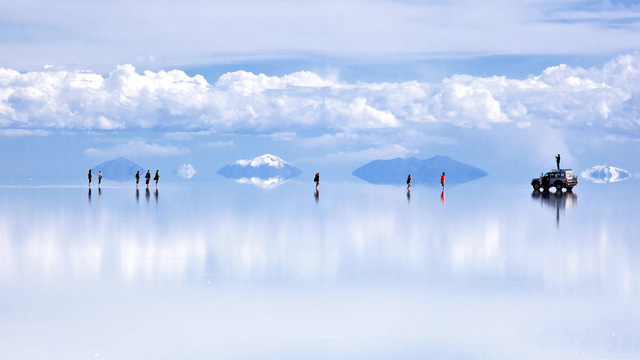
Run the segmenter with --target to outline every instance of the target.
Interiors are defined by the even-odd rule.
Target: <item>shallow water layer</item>
[[[322,185],[315,195],[313,185],[290,182],[268,191],[248,184],[221,182],[209,186],[162,187],[158,190],[119,188],[88,189],[74,187],[0,188],[0,359],[271,359],[294,358],[317,359],[407,358],[474,359],[637,359],[640,355],[640,239],[638,188],[631,186],[581,186],[572,194],[535,194],[527,187],[491,187],[470,184],[448,188],[444,194],[438,189],[414,186],[410,194],[402,187],[347,183]]]

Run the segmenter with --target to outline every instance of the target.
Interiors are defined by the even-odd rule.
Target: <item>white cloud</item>
[[[411,129],[420,126],[447,124],[455,127],[489,129],[496,126],[519,128],[526,132],[542,123],[556,128],[571,127],[591,128],[611,134],[630,134],[635,137],[640,136],[640,52],[617,57],[600,68],[584,69],[561,65],[548,68],[542,74],[521,80],[502,77],[477,77],[457,74],[438,83],[421,83],[414,81],[399,83],[346,83],[324,79],[315,73],[304,71],[278,77],[239,71],[222,75],[215,84],[210,84],[201,76],[189,76],[179,70],[136,73],[132,65],[119,66],[106,77],[90,72],[74,70],[57,70],[23,73],[0,68],[0,128],[57,129],[174,129],[165,138],[183,140],[222,132],[260,134],[268,134],[292,140],[300,130],[313,129],[328,133],[356,133],[362,130],[385,129]]]
[[[190,150],[186,148],[180,148],[170,144],[162,145],[156,143],[148,144],[141,140],[130,140],[129,142],[116,145],[109,148],[103,149],[90,148],[85,150],[84,153],[88,155],[109,157],[128,156],[168,156],[185,154],[190,152]]]
[[[47,136],[51,133],[48,131],[37,129],[32,130],[28,129],[0,129],[0,136],[14,137],[29,136]]]
[[[184,179],[189,179],[196,175],[197,174],[197,170],[190,164],[183,164],[173,171],[176,173],[176,174]]]
[[[204,145],[207,147],[211,148],[215,148],[230,147],[234,146],[234,142],[232,141],[215,141],[211,142],[208,142]]]
[[[97,67],[124,61],[158,65],[229,63],[289,56],[295,58],[309,54],[318,54],[322,57],[372,60],[464,54],[573,54],[612,53],[634,49],[640,41],[637,25],[639,21],[637,8],[607,1],[582,1],[568,0],[546,1],[399,1],[331,0],[319,2],[300,0],[281,2],[242,0],[232,2],[185,0],[177,7],[175,2],[140,0],[132,7],[129,1],[89,2],[76,11],[68,11],[78,4],[71,0],[48,2],[40,0],[35,2],[5,1],[0,7],[3,18],[11,19],[0,46],[5,66],[39,68],[48,63],[74,64],[82,63]]]
[[[180,131],[176,132],[170,132],[165,134],[164,136],[166,139],[175,140],[191,140],[197,137],[204,136],[208,136],[212,135],[210,131]]]

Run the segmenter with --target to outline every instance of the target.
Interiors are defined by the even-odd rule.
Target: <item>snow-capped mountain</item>
[[[277,169],[283,168],[286,166],[292,166],[282,159],[276,156],[269,154],[264,154],[264,155],[257,157],[253,159],[239,159],[233,163],[244,167],[248,166],[255,167],[265,166],[269,166],[273,167]]]
[[[223,176],[236,179],[245,178],[257,178],[266,179],[278,177],[283,178],[284,180],[299,176],[302,172],[297,168],[280,158],[270,154],[266,154],[252,159],[244,159],[238,160],[231,164],[223,167],[216,172]]]
[[[487,172],[473,166],[458,161],[446,156],[436,156],[425,160],[421,160],[414,157],[405,159],[399,158],[388,160],[376,160],[368,163],[353,171],[352,174],[368,182],[375,184],[394,184],[401,185],[405,184],[408,175],[412,174],[412,184],[422,184],[430,186],[439,186],[440,176],[444,171],[446,178],[445,183],[451,185],[460,184],[481,178],[487,176]]]
[[[585,170],[581,173],[581,177],[587,180],[591,181],[595,183],[610,183],[622,181],[629,179],[631,176],[630,172],[624,169],[606,165],[597,165]]]

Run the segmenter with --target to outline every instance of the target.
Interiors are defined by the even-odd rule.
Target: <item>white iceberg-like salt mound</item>
[[[611,166],[605,165],[597,165],[585,170],[581,173],[581,177],[587,180],[591,181],[595,183],[611,183],[623,181],[628,179],[631,177],[631,173],[627,170]]]
[[[175,172],[174,173],[184,179],[189,179],[196,175],[197,171],[193,165],[189,164],[183,164],[173,171]]]

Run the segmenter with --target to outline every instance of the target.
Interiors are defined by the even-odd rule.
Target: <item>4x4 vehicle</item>
[[[571,192],[573,187],[578,185],[578,179],[572,169],[560,169],[550,171],[538,178],[532,179],[531,184],[535,190],[539,190],[540,188],[547,190],[551,187],[555,187],[557,192],[560,192],[564,188]]]

